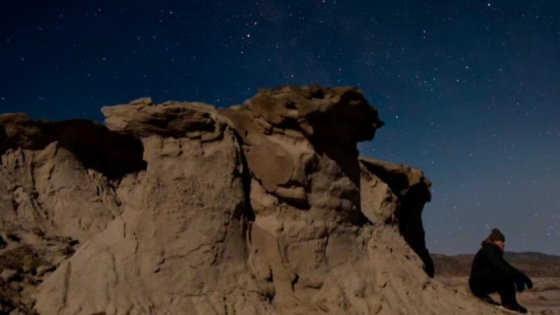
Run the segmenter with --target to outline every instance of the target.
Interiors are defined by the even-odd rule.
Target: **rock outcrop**
[[[0,302],[4,312],[50,314],[391,314],[488,314],[496,311],[430,278],[434,269],[425,246],[421,215],[424,203],[430,200],[430,183],[418,169],[357,156],[356,142],[373,139],[376,129],[382,126],[375,108],[368,104],[361,91],[348,87],[329,88],[285,86],[262,91],[242,105],[220,110],[203,103],[168,102],[156,105],[148,97],[123,105],[102,108],[106,126],[79,120],[56,123],[31,120],[23,114],[0,115],[0,248],[0,290]],[[17,259],[31,261],[24,265],[13,262]]]
[[[408,244],[416,253],[420,257],[424,264],[424,269],[430,277],[434,277],[435,273],[434,264],[425,244],[425,234],[422,222],[422,217],[423,205],[427,202],[431,201],[431,195],[430,191],[431,183],[423,174],[420,170],[409,167],[405,165],[397,165],[365,157],[359,158],[363,166],[362,174],[366,174],[370,171],[377,175],[381,180],[389,185],[391,190],[399,197],[398,210],[392,213],[398,217],[398,224],[400,232]],[[369,178],[364,185],[372,181]]]
[[[122,213],[116,190],[121,177],[128,173],[135,173],[147,166],[142,159],[143,148],[139,139],[112,132],[103,126],[89,121],[79,120],[60,122],[31,121],[25,114],[6,114],[0,116],[0,272],[13,275],[9,277],[0,279],[0,313],[16,308],[31,309],[31,295],[35,287],[64,260],[73,254],[77,246],[106,229],[107,225]]]

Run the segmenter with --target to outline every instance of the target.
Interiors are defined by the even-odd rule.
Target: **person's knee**
[[[485,283],[483,283],[479,281],[469,281],[469,287],[474,296],[480,297],[484,297],[491,293],[498,291],[496,290],[492,290],[491,286],[489,286]]]

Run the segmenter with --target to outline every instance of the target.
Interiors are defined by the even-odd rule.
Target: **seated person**
[[[502,306],[507,309],[521,313],[527,313],[527,309],[518,304],[516,297],[516,290],[522,292],[526,285],[530,290],[533,286],[533,283],[524,273],[513,267],[504,260],[503,255],[505,244],[505,238],[499,229],[493,229],[491,233],[481,244],[482,248],[478,251],[473,260],[469,283],[470,289],[475,296],[485,299],[489,302],[495,303],[487,294],[498,292],[500,296]]]

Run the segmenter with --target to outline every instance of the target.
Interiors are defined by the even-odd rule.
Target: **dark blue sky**
[[[500,227],[506,236],[506,250],[537,251],[560,255],[560,2],[555,0],[533,1],[508,0],[490,1],[331,0],[185,1],[48,1],[29,1],[3,1],[0,5],[0,112],[25,112],[35,119],[61,120],[71,118],[86,118],[101,121],[100,106],[126,103],[141,96],[151,96],[157,103],[169,100],[200,101],[219,106],[238,104],[251,97],[260,88],[288,84],[353,85],[363,89],[370,102],[376,105],[386,125],[379,130],[373,142],[360,144],[361,154],[421,168],[433,182],[433,201],[426,205],[423,217],[430,251],[448,254],[474,252],[492,227]]]

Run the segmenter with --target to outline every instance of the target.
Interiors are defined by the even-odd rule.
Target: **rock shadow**
[[[35,122],[25,117],[18,117],[8,126],[0,126],[0,155],[10,149],[20,148],[34,150],[41,150],[51,143],[57,142],[59,146],[72,152],[82,163],[85,168],[92,169],[104,174],[109,179],[119,179],[128,174],[147,169],[147,164],[143,159],[144,148],[140,139],[130,135],[125,135],[109,130],[105,126],[91,121],[77,119],[59,122],[39,121]]]

